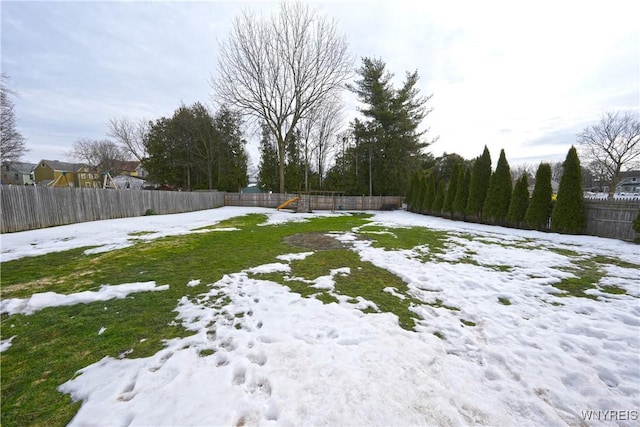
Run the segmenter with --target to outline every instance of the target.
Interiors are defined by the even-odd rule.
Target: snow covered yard
[[[344,265],[331,265],[324,274],[300,278],[298,265],[322,256],[321,252],[291,248],[268,262],[226,273],[221,279],[208,283],[195,275],[186,285],[192,291],[175,303],[175,321],[191,332],[165,341],[163,349],[150,356],[133,358],[134,354],[105,357],[56,387],[82,404],[71,425],[639,425],[640,407],[640,246],[613,240],[581,236],[566,236],[461,223],[403,212],[378,212],[349,231],[329,232],[361,260],[400,278],[404,286],[388,286],[378,292],[405,305],[414,317],[415,328],[401,328],[396,315],[371,299],[346,295],[340,281],[358,273],[345,254]],[[1,236],[3,261],[88,246],[87,254],[106,253],[166,236],[213,231],[199,228],[250,213],[266,214],[268,225],[348,214],[291,214],[264,209],[223,208],[187,214],[104,221]],[[32,315],[47,306],[87,303],[153,291],[156,295],[168,291],[161,276],[153,282],[129,283],[63,296],[52,293],[2,300],[0,310],[4,312],[1,349],[7,356],[22,337],[11,335],[10,321],[20,313]],[[312,290],[306,298],[292,291],[296,283]],[[106,336],[114,326],[102,324],[94,335]],[[220,228],[231,239],[243,228]],[[421,241],[422,233],[433,233],[433,240]]]

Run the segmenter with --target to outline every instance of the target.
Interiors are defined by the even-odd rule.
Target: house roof
[[[86,164],[80,163],[75,163],[61,162],[57,160],[48,160],[44,159],[39,162],[39,164],[45,163],[54,170],[57,171],[76,172]]]
[[[628,171],[620,172],[619,177],[622,179],[630,178],[635,177],[640,177],[640,170],[632,170]]]
[[[12,170],[23,174],[29,174],[37,165],[32,163],[16,162],[9,162],[11,163],[7,163],[8,169],[8,170]]]

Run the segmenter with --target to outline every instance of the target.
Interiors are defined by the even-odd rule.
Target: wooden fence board
[[[1,233],[12,232],[90,221],[139,216],[144,215],[148,208],[159,214],[178,213],[220,207],[224,205],[224,194],[219,192],[179,192],[64,188],[55,188],[31,186],[1,186],[0,197]]]
[[[235,206],[275,208],[284,202],[298,195],[289,193],[233,193],[211,192],[177,192],[134,190],[115,190],[41,187],[33,186],[1,186],[0,194],[1,233],[12,232],[97,220],[142,216],[150,208],[158,214],[179,213],[225,206]],[[640,209],[640,201],[585,200],[586,234],[631,241],[639,237],[633,229],[632,224]],[[371,196],[305,195],[309,200],[310,210],[376,210],[402,207],[402,198],[398,196]]]

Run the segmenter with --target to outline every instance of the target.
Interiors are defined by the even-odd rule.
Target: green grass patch
[[[132,232],[127,235],[134,237],[148,235],[156,233],[153,231],[138,231],[136,232]]]
[[[599,289],[603,292],[611,294],[616,294],[620,295],[623,294],[627,294],[627,291],[624,289],[614,285],[607,285],[599,287],[601,288]]]
[[[356,302],[355,297],[361,297],[374,303],[380,311],[393,313],[398,316],[400,326],[408,330],[414,330],[416,314],[408,309],[413,304],[421,303],[408,295],[408,286],[401,279],[385,270],[377,267],[370,263],[361,261],[358,254],[352,251],[343,249],[318,251],[302,260],[295,260],[291,262],[291,273],[276,273],[256,274],[258,278],[277,282],[289,287],[293,291],[304,297],[313,297],[325,303],[338,302],[337,297],[331,293],[349,296]],[[308,282],[323,276],[328,276],[331,270],[350,266],[350,274],[338,274],[334,276],[335,286],[335,291],[324,290],[312,287],[313,283]],[[385,291],[386,287],[394,287],[398,293],[405,296],[404,300]],[[374,309],[367,307],[361,311],[367,313],[378,313]]]
[[[359,232],[364,234],[372,240],[373,247],[384,248],[388,250],[412,249],[418,246],[428,245],[430,254],[442,254],[446,252],[446,245],[450,236],[447,232],[439,230],[435,230],[423,227],[397,228],[368,225],[360,228]]]
[[[266,215],[249,215],[219,223],[220,227],[237,227],[243,231],[233,233],[233,238],[227,233],[198,233],[162,238],[99,254],[85,255],[83,248],[16,260],[2,263],[2,298],[26,298],[34,293],[50,291],[66,294],[96,289],[105,284],[117,284],[155,280],[158,285],[170,285],[167,291],[139,293],[120,300],[45,309],[30,316],[0,316],[2,339],[16,336],[10,349],[2,353],[1,385],[2,411],[0,423],[4,426],[35,425],[67,425],[81,404],[72,404],[69,396],[59,393],[56,388],[73,377],[76,371],[107,356],[118,357],[125,354],[130,358],[151,356],[164,347],[163,340],[193,334],[175,323],[175,308],[181,296],[194,296],[199,290],[185,286],[190,280],[199,279],[205,284],[214,283],[227,274],[274,261],[276,255],[302,251],[283,243],[284,237],[301,232],[320,231],[348,231],[365,223],[368,215],[349,215],[315,218],[307,222],[294,222],[273,226],[264,225]],[[103,334],[97,335],[102,327],[107,328]]]
[[[429,303],[426,304],[437,308],[443,308],[452,311],[460,311],[459,307],[451,306],[447,305],[443,303],[443,301],[437,298],[435,302]]]
[[[623,268],[634,269],[640,269],[640,264],[631,263],[615,258],[599,255],[588,258],[579,258],[573,261],[574,266],[562,268],[562,270],[572,273],[575,277],[566,278],[552,286],[564,292],[556,295],[563,297],[567,297],[571,296],[587,298],[597,300],[598,296],[584,292],[590,289],[600,289],[602,292],[612,294],[627,294],[626,290],[617,286],[609,285],[599,286],[598,284],[605,275],[604,265],[611,265]],[[572,251],[565,251],[573,253]]]
[[[510,300],[507,298],[503,297],[499,297],[498,300],[500,304],[505,305],[510,305],[512,304]]]
[[[472,321],[469,321],[464,319],[460,319],[460,322],[465,325],[471,327],[476,326],[476,323]]]

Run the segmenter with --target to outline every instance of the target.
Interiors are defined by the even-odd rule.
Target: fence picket
[[[169,214],[214,208],[224,206],[238,206],[275,208],[298,194],[245,193],[148,191],[37,187],[31,186],[1,186],[0,194],[1,233],[12,232],[97,220],[141,216],[150,208],[158,214]],[[585,200],[586,234],[632,241],[637,237],[632,225],[640,209],[640,200]],[[376,210],[402,206],[402,198],[398,196],[336,196],[310,195],[310,206],[312,210]]]

